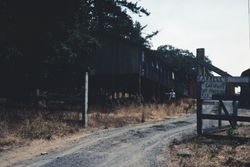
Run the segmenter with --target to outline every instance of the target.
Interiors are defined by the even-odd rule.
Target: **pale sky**
[[[141,17],[133,16],[134,20],[140,21],[144,25],[148,25],[145,31],[149,33],[156,30],[161,31],[158,35],[152,39],[153,48],[156,48],[160,45],[169,44],[182,49],[187,49],[196,54],[196,48],[205,48],[207,56],[212,60],[212,64],[234,76],[239,76],[242,72],[250,67],[249,37],[248,18],[248,0],[138,0],[131,0],[134,2],[138,1],[138,4],[144,7],[150,11],[151,15]]]

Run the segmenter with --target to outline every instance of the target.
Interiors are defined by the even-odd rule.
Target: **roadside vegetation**
[[[86,129],[82,129],[81,118],[81,113],[79,111],[53,111],[25,109],[8,109],[1,108],[0,117],[0,151],[8,150],[18,145],[24,145],[33,140],[51,140],[80,132],[89,131],[93,131],[110,128],[125,126],[131,124],[135,124],[147,122],[153,122],[175,118],[194,112],[194,101],[189,99],[184,99],[171,104],[146,104],[144,105],[132,104],[128,106],[123,106],[117,107],[111,111],[112,110],[106,110],[102,112],[102,108],[94,108],[90,109],[88,124],[90,126]]]
[[[181,142],[177,141],[174,141],[171,146],[167,150],[165,154],[166,159],[168,166],[173,167],[177,166],[188,167],[201,167],[199,166],[206,167],[246,167],[250,166],[250,125],[241,125],[235,130],[229,128],[222,131],[206,137],[195,137]]]

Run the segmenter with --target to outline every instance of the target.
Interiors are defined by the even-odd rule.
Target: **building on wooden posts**
[[[122,97],[139,97],[140,100],[149,101],[162,101],[167,98],[165,93],[170,91],[171,89],[180,90],[184,87],[181,83],[176,87],[176,77],[174,73],[169,70],[165,63],[163,59],[155,54],[155,51],[133,44],[130,42],[116,38],[106,39],[104,43],[97,51],[97,60],[95,66],[95,70],[91,72],[90,81],[90,102],[94,103],[97,102],[102,101],[103,98],[117,98],[117,96]]]

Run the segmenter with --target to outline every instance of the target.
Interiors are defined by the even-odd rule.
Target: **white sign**
[[[205,100],[212,99],[212,96],[215,95],[220,95],[225,94],[226,88],[226,84],[223,82],[205,82],[201,84],[201,99]]]

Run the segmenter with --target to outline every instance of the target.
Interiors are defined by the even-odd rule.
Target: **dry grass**
[[[191,140],[185,141],[182,143],[175,142],[170,148],[170,155],[165,154],[167,157],[167,162],[168,166],[173,167],[177,166],[194,167],[226,167],[245,167],[250,166],[250,141],[245,136],[247,131],[249,137],[250,126],[242,126],[237,129],[237,139],[235,135],[234,138],[231,136],[226,136],[218,138],[214,138],[198,137]],[[178,155],[179,150],[184,150],[192,155],[188,157],[183,157]],[[240,133],[244,131],[244,133]]]
[[[38,110],[36,111],[24,109],[13,110],[12,108],[8,110],[2,111],[0,113],[0,152],[11,148],[17,145],[27,144],[31,140],[36,139],[40,139],[51,140],[55,136],[64,136],[75,132],[79,130],[79,126],[72,124],[68,123],[65,119],[67,114],[61,113],[54,114],[50,114],[47,112]],[[71,117],[75,114],[70,113]]]
[[[94,110],[89,114],[89,126],[92,127],[102,127],[106,128],[113,127],[119,127],[130,124],[134,124],[146,122],[152,122],[175,118],[194,112],[194,105],[193,101],[189,99],[184,99],[186,100],[181,100],[171,104],[154,104],[138,105],[134,105],[119,107],[114,110],[115,111],[102,113]]]
[[[76,111],[70,111],[50,112],[41,110],[19,109],[7,109],[0,108],[0,151],[7,150],[13,147],[13,146],[25,144],[32,140],[37,139],[41,139],[50,140],[54,138],[71,134],[77,132],[81,127],[81,114]],[[158,121],[181,116],[189,113],[194,110],[193,105],[193,101],[186,99],[187,100],[182,100],[172,104],[159,104],[137,105],[132,105],[124,107],[118,107],[111,112],[100,112],[100,109],[92,109],[88,116],[89,118],[88,124],[90,129],[94,129],[96,130],[106,128],[115,127],[119,127],[124,126],[130,124],[135,124],[143,122],[147,122]]]

